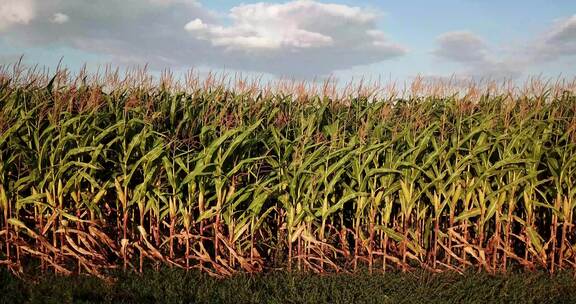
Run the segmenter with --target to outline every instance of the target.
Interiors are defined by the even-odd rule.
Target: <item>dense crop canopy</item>
[[[120,267],[137,270],[160,263],[183,268],[197,268],[221,276],[240,271],[254,272],[273,267],[318,271],[352,271],[365,266],[372,270],[423,268],[437,270],[462,270],[471,266],[497,272],[513,265],[534,269],[576,268],[576,244],[573,213],[576,203],[576,96],[565,87],[546,87],[517,95],[504,91],[444,96],[437,94],[371,98],[359,93],[350,97],[332,97],[276,88],[277,92],[244,87],[241,81],[235,90],[208,81],[206,86],[179,88],[162,83],[153,87],[134,83],[139,74],[123,82],[112,72],[105,84],[80,78],[73,82],[60,72],[53,78],[38,75],[28,78],[4,71],[0,83],[0,262],[15,270],[37,260],[40,267],[62,273],[81,272],[100,274],[107,268]]]

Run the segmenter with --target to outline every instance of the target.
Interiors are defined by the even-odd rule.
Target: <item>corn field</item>
[[[339,90],[328,83],[322,86],[287,81],[273,85],[210,75],[204,80],[191,74],[178,83],[167,72],[156,82],[142,70],[124,74],[110,68],[99,74],[80,73],[74,77],[64,69],[52,74],[31,68],[3,66],[0,73],[0,264],[16,272],[31,267],[62,274],[85,273],[101,276],[110,268],[134,271],[165,266],[199,270],[218,276],[278,269],[318,272],[389,271],[422,268],[434,271],[477,269],[496,273],[514,268],[547,270],[576,269],[576,241],[574,212],[576,201],[576,82],[562,81],[551,83],[533,79],[520,87],[493,84],[470,85],[454,94],[446,84],[427,85],[419,80],[402,93],[365,84]]]

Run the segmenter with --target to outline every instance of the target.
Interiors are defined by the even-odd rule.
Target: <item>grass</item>
[[[251,275],[237,275],[224,279],[216,279],[200,273],[171,269],[164,269],[160,271],[148,271],[142,274],[120,273],[111,276],[113,281],[107,282],[91,276],[57,276],[50,274],[32,277],[32,281],[18,279],[2,270],[0,277],[0,303],[234,303],[238,304],[247,303],[574,303],[576,299],[576,282],[572,273],[562,272],[552,276],[543,272],[526,273],[518,272],[494,275],[483,272],[460,275],[455,273],[433,274],[421,271],[413,273],[390,272],[384,275],[361,272],[354,274],[319,275],[279,272]]]

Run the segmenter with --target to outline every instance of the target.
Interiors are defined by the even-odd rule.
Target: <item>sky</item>
[[[240,72],[244,74],[309,79],[320,79],[330,76],[345,81],[358,78],[404,80],[419,76],[435,78],[458,77],[480,79],[521,79],[532,76],[557,77],[576,77],[576,0],[570,0],[436,0],[374,1],[322,0],[263,1],[253,0],[236,1],[166,0],[0,0],[0,64],[14,63],[23,54],[24,62],[53,68],[61,61],[74,71],[85,64],[90,70],[108,64],[124,67],[148,65],[153,72],[169,68],[176,72],[190,70]]]

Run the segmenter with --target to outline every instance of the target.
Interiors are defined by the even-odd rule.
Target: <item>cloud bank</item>
[[[576,14],[568,18],[557,21],[554,25],[543,37],[536,46],[537,52],[536,56],[540,59],[545,60],[554,60],[560,57],[571,56],[576,55]]]
[[[465,68],[463,74],[476,78],[515,78],[521,75],[522,68],[516,58],[501,58],[503,51],[497,51],[492,49],[482,38],[471,32],[467,31],[456,31],[445,33],[436,38],[437,47],[432,53],[437,57],[449,61],[458,63]]]
[[[126,64],[139,64],[148,63],[154,67],[186,67],[204,65],[212,67],[262,72],[280,75],[304,76],[329,74],[333,71],[360,65],[375,63],[401,56],[406,53],[406,48],[394,42],[376,26],[381,16],[366,9],[358,7],[305,0],[299,0],[278,4],[255,3],[236,6],[223,16],[204,8],[199,2],[191,0],[25,0],[3,0],[0,10],[0,17],[4,17],[0,24],[0,35],[10,43],[28,46],[58,45],[106,55],[116,62]]]
[[[548,30],[518,46],[505,46],[495,47],[490,45],[478,35],[468,31],[457,31],[449,32],[439,35],[436,40],[436,46],[432,53],[439,59],[460,64],[464,69],[464,74],[478,78],[518,78],[528,67],[540,66],[567,58],[576,56],[576,14],[571,17],[559,20],[552,25]]]

